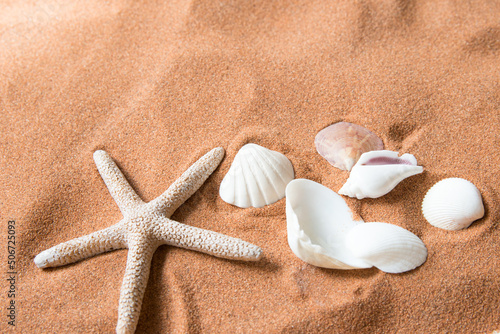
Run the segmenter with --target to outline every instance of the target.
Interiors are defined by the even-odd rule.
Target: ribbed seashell
[[[353,219],[352,214],[344,199],[333,191],[316,182],[304,179],[297,179],[290,182],[286,189],[286,208],[288,243],[294,254],[302,260],[313,265],[326,268],[346,269],[365,268],[372,266],[352,255],[345,245],[345,237],[352,228],[364,222],[361,220],[357,221]]]
[[[385,272],[390,273],[399,273],[411,270],[421,265],[426,261],[427,255],[427,250],[422,240],[408,230],[392,224],[374,222],[370,223],[360,224],[351,229],[346,238],[346,245],[353,255],[370,265],[372,265]]]
[[[235,156],[234,160],[228,172],[221,183],[219,191],[220,197],[226,202],[242,208],[254,207],[258,208],[276,202],[284,197],[287,184],[294,178],[294,172],[293,167],[288,158],[279,152],[273,151],[258,145],[250,143],[243,146]]]
[[[361,126],[352,123],[344,122],[339,122],[325,128],[318,133],[315,138],[315,145],[318,153],[334,166],[342,170],[350,170],[358,160],[363,153],[374,150],[382,150],[384,147],[382,140],[369,130]]]
[[[484,216],[484,207],[480,192],[474,184],[467,180],[460,178],[448,178],[440,181],[430,188],[423,200],[422,205],[422,211],[425,218],[432,225],[447,230],[459,230],[470,226],[472,222]]]
[[[417,166],[417,162],[414,156],[410,154],[404,154],[399,158],[397,152],[384,150],[380,151],[374,151],[363,153],[358,161],[351,171],[348,179],[338,193],[360,199],[367,197],[374,198],[380,197],[388,193],[400,182],[406,178],[423,172],[423,167]]]

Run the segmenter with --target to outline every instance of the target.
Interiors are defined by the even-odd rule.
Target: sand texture
[[[263,248],[263,258],[257,262],[231,261],[176,247],[161,246],[154,254],[136,333],[490,333],[500,329],[500,32],[500,1],[284,1],[175,1],[28,1],[5,1],[0,4],[0,195],[1,333],[114,333],[117,320],[119,298],[128,250],[118,250],[58,268],[40,269],[32,261],[38,253],[60,243],[110,226],[123,218],[94,165],[93,154],[99,148],[108,152],[142,200],[150,201],[162,194],[192,163],[216,146],[226,149],[224,160],[198,191],[174,212],[172,220],[236,237]],[[284,154],[291,160],[297,178],[309,178],[338,192],[350,174],[333,167],[315,151],[314,136],[323,128],[341,120],[368,127],[382,139],[386,149],[413,154],[425,171],[402,182],[392,192],[378,199],[346,199],[350,208],[367,222],[385,222],[404,227],[421,238],[429,250],[428,260],[420,268],[403,274],[387,274],[374,268],[348,271],[316,268],[295,257],[287,245],[285,199],[263,208],[241,209],[223,202],[217,191],[237,152],[245,143],[255,143]],[[486,216],[466,229],[454,232],[437,229],[426,222],[419,208],[426,192],[435,182],[448,177],[462,177],[474,183],[482,193]],[[7,237],[9,221],[16,221],[16,327],[8,325]]]

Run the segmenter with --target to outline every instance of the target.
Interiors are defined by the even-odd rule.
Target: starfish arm
[[[107,187],[111,195],[124,215],[127,211],[144,203],[130,185],[116,164],[106,152],[102,150],[94,151],[94,160],[99,172]]]
[[[118,312],[118,320],[116,330],[116,334],[134,334],[139,318],[143,299],[149,276],[152,257],[156,248],[149,243],[136,241],[129,245],[127,263],[120,293]]]
[[[40,268],[53,267],[60,266],[76,262],[89,257],[116,249],[126,248],[126,243],[121,230],[121,225],[117,224],[108,228],[59,244],[40,253],[34,259],[35,264]]]
[[[146,205],[150,206],[154,211],[162,212],[168,217],[170,217],[178,207],[198,190],[205,181],[213,172],[218,166],[222,160],[224,155],[224,149],[220,147],[212,150],[206,154],[197,161],[189,168],[161,195]]]
[[[158,224],[155,231],[158,239],[161,243],[198,251],[218,257],[235,260],[254,261],[259,260],[262,254],[261,248],[238,238],[231,237],[220,233],[191,226],[179,223],[175,221],[165,218],[162,224]]]

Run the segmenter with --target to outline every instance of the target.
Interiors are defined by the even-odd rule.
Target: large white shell
[[[399,158],[397,152],[383,150],[381,151],[374,151],[363,153],[358,161],[351,171],[348,179],[344,185],[339,191],[340,194],[361,199],[366,197],[375,198],[380,197],[388,193],[400,182],[407,177],[418,174],[423,172],[423,167],[417,165],[415,157],[410,154],[404,154]]]
[[[258,208],[276,202],[284,197],[287,184],[294,178],[293,166],[287,157],[278,152],[270,150],[259,145],[250,143],[245,145],[238,151],[228,172],[221,183],[219,191],[220,197],[226,202],[242,208],[247,208],[251,206]]]
[[[364,152],[375,150],[382,150],[384,147],[382,140],[372,132],[362,126],[346,122],[339,122],[325,128],[318,133],[315,138],[315,145],[318,153],[328,161],[332,165],[342,170],[346,170],[350,171],[353,166]]]
[[[372,266],[352,255],[345,245],[345,238],[348,232],[355,226],[364,222],[353,220],[352,214],[343,198],[330,189],[310,180],[302,179],[297,179],[290,182],[286,189],[286,208],[288,243],[294,254],[302,260],[313,265],[326,268],[346,269],[365,268]]]
[[[484,208],[480,192],[475,185],[465,179],[457,178],[448,178],[438,182],[427,192],[422,203],[422,211],[424,216],[431,225],[448,230],[459,230],[470,226],[472,222],[484,216]]]
[[[421,265],[426,261],[427,255],[427,250],[422,240],[406,229],[391,224],[374,222],[370,223],[360,224],[351,229],[346,238],[346,245],[353,255],[387,273],[399,273],[411,270]]]
[[[286,207],[288,242],[293,253],[302,260],[313,265],[326,268],[343,269],[369,268],[374,266],[387,273],[399,273],[411,270],[423,264],[427,257],[427,249],[421,240],[414,234],[400,227],[384,223],[365,223],[361,220],[354,220],[351,212],[343,198],[331,190],[315,182],[304,179],[298,179],[290,182],[286,190]]]

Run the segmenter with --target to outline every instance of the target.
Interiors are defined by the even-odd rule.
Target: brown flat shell
[[[363,153],[375,150],[383,150],[384,146],[382,140],[372,132],[361,126],[352,123],[344,122],[339,122],[325,128],[318,133],[315,138],[315,145],[318,153],[334,166],[342,170],[350,171],[351,169]]]

